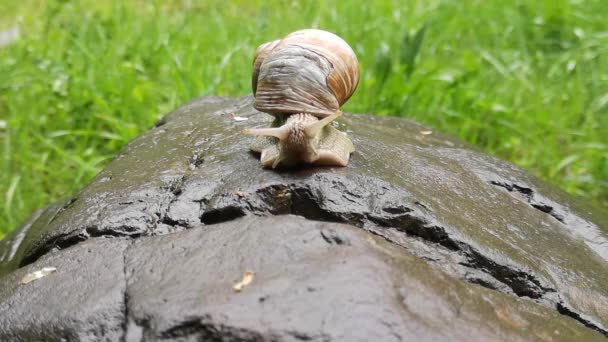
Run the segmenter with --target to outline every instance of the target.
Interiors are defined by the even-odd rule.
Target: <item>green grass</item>
[[[0,120],[7,123],[4,129],[0,124],[0,234],[8,232],[36,209],[83,186],[132,138],[149,128],[159,117],[187,101],[202,95],[242,95],[250,93],[251,56],[258,45],[300,28],[317,27],[336,32],[352,45],[361,62],[362,77],[359,88],[344,110],[409,117],[471,142],[492,154],[511,161],[571,193],[585,197],[608,209],[608,6],[605,0],[465,1],[419,0],[366,2],[284,1],[113,1],[103,0],[63,1],[0,0],[0,31],[18,25],[23,35],[18,42],[0,50]]]

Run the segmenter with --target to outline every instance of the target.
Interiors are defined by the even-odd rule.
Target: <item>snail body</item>
[[[340,108],[353,94],[359,82],[359,68],[355,54],[345,41],[330,32],[310,29],[291,33],[284,38],[263,44],[257,49],[253,64],[252,85],[255,98],[254,107],[258,110],[276,116],[271,128],[247,129],[243,133],[259,136],[251,147],[252,151],[261,153],[261,161],[264,167],[291,166],[303,164],[346,166],[354,147],[347,135],[329,124],[342,115]]]

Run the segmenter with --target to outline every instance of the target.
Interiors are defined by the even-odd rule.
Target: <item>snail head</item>
[[[245,129],[242,133],[250,135],[274,137],[278,139],[277,147],[279,151],[278,156],[272,162],[271,167],[275,168],[280,164],[287,166],[292,166],[302,162],[307,163],[312,163],[319,158],[319,154],[317,150],[318,142],[321,138],[323,128],[342,115],[341,110],[322,119],[310,114],[304,113],[290,115],[283,126],[278,127],[254,129]]]

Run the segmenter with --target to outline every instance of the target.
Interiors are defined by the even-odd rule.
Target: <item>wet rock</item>
[[[109,240],[104,238],[87,240],[64,251],[51,251],[33,263],[0,278],[0,341],[117,341],[124,335],[124,295],[126,288],[124,273],[123,254],[129,242],[124,239]],[[23,284],[21,280],[29,273],[39,270],[45,267],[54,267],[56,271],[42,278]]]
[[[265,218],[245,218],[181,233],[137,241],[126,253],[128,286],[129,319],[128,334],[145,340],[168,339],[201,340],[286,341],[295,340],[330,341],[397,341],[417,339],[428,340],[518,340],[560,338],[596,338],[600,336],[578,326],[570,319],[550,309],[454,279],[412,255],[409,251],[350,225],[314,221],[288,215]],[[254,280],[240,292],[235,292],[233,286],[247,270],[255,273]]]
[[[134,140],[86,187],[68,201],[45,208],[0,243],[0,286],[28,268],[39,267],[48,255],[62,256],[94,241],[134,241],[125,253],[127,313],[123,316],[126,340],[153,339],[193,340],[200,338],[227,340],[351,340],[352,327],[360,328],[358,336],[384,340],[412,337],[460,339],[458,334],[479,329],[478,339],[566,339],[608,336],[608,243],[607,218],[526,174],[516,167],[407,120],[353,114],[339,124],[350,132],[357,150],[347,168],[307,168],[290,171],[264,170],[247,148],[252,139],[239,134],[244,127],[268,125],[271,117],[253,110],[251,97],[199,99],[169,114],[152,129]],[[235,297],[231,286],[249,266],[255,273],[255,282]]]

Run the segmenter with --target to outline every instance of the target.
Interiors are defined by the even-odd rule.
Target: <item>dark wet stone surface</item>
[[[48,253],[32,264],[16,270],[0,279],[0,341],[118,341],[124,334],[124,296],[126,288],[123,257],[124,252],[129,242],[124,239],[112,239],[99,238],[83,242],[64,251],[55,251]],[[44,267],[55,267],[57,271],[35,281],[25,284],[20,283],[25,275]]]
[[[222,339],[234,336],[246,341],[262,340],[271,341],[309,340],[314,341],[395,341],[419,339],[488,340],[526,340],[532,336],[550,337],[591,338],[599,336],[577,326],[571,320],[548,308],[529,304],[524,300],[456,280],[423,262],[404,249],[350,225],[311,221],[292,216],[275,216],[270,218],[247,218],[171,235],[146,239],[133,245],[126,254],[128,269],[129,335],[136,339],[181,338],[192,341]],[[231,288],[247,270],[255,272],[254,281],[239,294]]]
[[[91,183],[71,199],[35,213],[25,225],[0,242],[0,288],[13,289],[0,292],[0,306],[15,300],[15,291],[23,291],[22,298],[28,298],[28,285],[46,286],[47,278],[19,287],[14,283],[26,270],[46,267],[45,261],[53,256],[63,268],[94,267],[117,258],[126,272],[112,275],[127,284],[114,308],[121,313],[118,328],[127,340],[279,340],[354,340],[359,336],[380,340],[397,340],[415,336],[426,339],[521,339],[562,340],[598,338],[608,334],[608,235],[606,216],[537,181],[513,165],[478,152],[467,145],[437,133],[423,134],[428,128],[406,120],[352,114],[340,123],[342,129],[348,129],[357,149],[347,168],[310,168],[280,172],[262,169],[256,157],[247,151],[252,138],[241,136],[242,128],[268,125],[272,117],[252,109],[250,97],[238,98],[205,98],[193,102],[164,117],[154,128],[132,141]],[[31,317],[17,308],[24,303],[6,309],[10,318],[0,331],[8,336],[17,336]],[[116,255],[74,261],[83,246],[102,244],[117,244],[105,251]],[[254,284],[237,294],[231,288],[247,269],[255,272]],[[108,317],[110,308],[92,306],[83,310],[95,317]],[[102,278],[76,278],[70,285],[85,288],[96,281],[105,284]],[[82,324],[74,320],[68,338],[72,338]],[[54,326],[50,315],[35,324]],[[111,250],[124,248],[126,241],[132,243],[124,253]],[[230,114],[250,119],[235,121]],[[58,279],[59,269],[47,279]],[[104,304],[115,295],[109,290]]]

